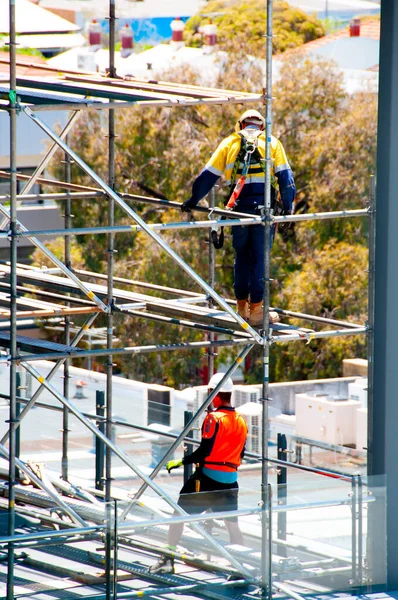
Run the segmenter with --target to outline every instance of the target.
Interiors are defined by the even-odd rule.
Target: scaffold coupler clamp
[[[222,227],[220,235],[218,235],[219,221],[223,220],[223,215],[218,219],[216,219],[216,223],[211,226],[210,233],[210,241],[216,249],[222,249],[224,242],[224,230]],[[211,220],[214,212],[214,207],[208,212],[208,219]]]

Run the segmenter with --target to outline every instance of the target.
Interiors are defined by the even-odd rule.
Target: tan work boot
[[[261,326],[263,323],[263,309],[262,302],[257,303],[250,303],[250,314],[249,321],[252,326]],[[270,324],[273,324],[279,322],[279,314],[273,311],[269,311],[269,320]]]
[[[245,300],[237,300],[237,312],[239,316],[241,316],[246,322],[249,318],[249,314],[250,314],[249,310],[249,306],[248,299],[243,299]]]

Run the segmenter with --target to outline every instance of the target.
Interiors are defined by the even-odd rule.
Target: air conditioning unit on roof
[[[356,379],[354,382],[348,384],[348,395],[350,399],[359,401],[362,408],[367,408],[367,397],[368,379],[365,377]]]
[[[235,385],[233,390],[232,403],[235,408],[237,408],[249,402],[258,403],[261,396],[261,386],[257,385]]]
[[[248,433],[246,443],[246,451],[261,454],[262,434],[262,404],[252,402],[248,402],[240,406],[237,410],[245,419],[248,427]]]
[[[360,406],[360,402],[336,396],[320,395],[308,393],[295,394],[296,410],[296,432],[298,436],[328,443],[334,445],[346,445],[355,444],[356,440],[356,411]]]
[[[208,390],[207,386],[197,386],[193,388],[194,392],[194,398],[192,404],[192,410],[194,415],[202,405],[208,396]],[[196,423],[194,427],[193,434],[193,438],[199,440],[201,439],[201,428],[205,417],[207,413],[206,410],[200,417]]]

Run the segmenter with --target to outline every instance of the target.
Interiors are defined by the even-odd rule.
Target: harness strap
[[[220,249],[223,247],[224,241],[224,226],[223,228],[222,226],[220,235],[218,235],[217,230],[213,229],[211,230],[210,234],[211,242],[212,242],[215,249]]]

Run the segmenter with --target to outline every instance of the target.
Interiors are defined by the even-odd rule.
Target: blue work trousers
[[[232,233],[233,247],[235,251],[234,276],[234,286],[235,296],[237,300],[243,300],[249,298],[252,303],[257,303],[263,301],[264,291],[264,225],[252,225],[250,226],[238,226],[232,227]],[[244,207],[237,210],[251,214],[259,214],[256,210]],[[271,229],[271,247],[275,231],[274,225]]]

